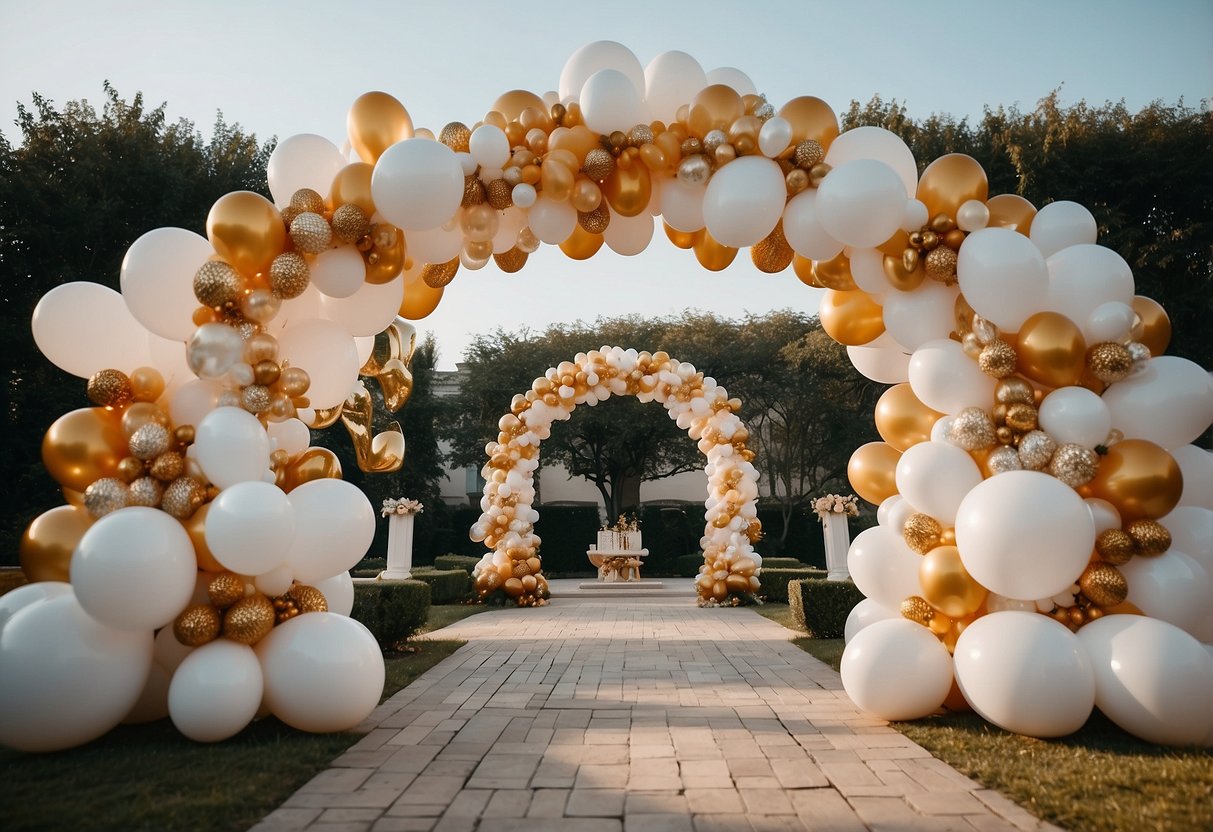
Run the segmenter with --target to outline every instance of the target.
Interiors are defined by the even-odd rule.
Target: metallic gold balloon
[[[138,402],[150,403],[155,401],[163,394],[165,387],[165,381],[159,370],[151,367],[141,367],[136,369],[129,375],[133,399]]]
[[[222,635],[241,644],[253,645],[269,634],[275,623],[275,610],[272,602],[264,595],[260,593],[243,598],[236,602],[223,613]]]
[[[347,129],[351,145],[364,162],[374,164],[385,150],[395,143],[413,136],[413,123],[406,109],[395,97],[383,92],[376,91],[363,94],[352,104],[347,117]]]
[[[361,161],[346,166],[337,173],[330,187],[328,204],[335,209],[346,204],[353,204],[362,210],[367,217],[374,216],[375,207],[371,193],[371,178],[374,166]]]
[[[1167,514],[1178,504],[1183,486],[1182,473],[1174,458],[1163,448],[1152,442],[1140,439],[1127,439],[1112,445],[1102,459],[1096,474],[1089,484],[1092,494],[1113,504],[1124,522],[1130,522],[1141,518],[1156,519]]]
[[[512,577],[504,581],[503,588],[508,596],[515,598],[523,594],[524,588],[521,579]]]
[[[634,164],[627,168],[618,165],[615,171],[602,181],[601,188],[603,195],[614,212],[624,217],[636,217],[647,209],[652,193],[652,180],[648,167],[642,164]]]
[[[814,270],[818,284],[826,288],[846,292],[857,289],[851,272],[849,259],[844,252],[827,261],[815,261]]]
[[[1004,340],[996,339],[983,347],[978,357],[978,364],[982,372],[995,378],[1003,378],[1014,372],[1017,364],[1017,354],[1014,347]]]
[[[162,510],[179,520],[184,520],[189,518],[199,510],[207,500],[206,488],[203,483],[189,476],[183,476],[174,480],[166,486],[161,502]]]
[[[663,227],[667,237],[676,247],[686,250],[693,248],[696,240],[696,236],[697,232],[685,232],[675,229],[668,224],[663,222]]]
[[[1031,224],[1037,212],[1035,206],[1025,198],[1014,194],[1001,194],[990,198],[986,202],[986,206],[989,211],[989,220],[986,227],[999,227],[1014,230],[1026,236],[1029,235]]]
[[[803,96],[792,99],[780,108],[778,115],[788,121],[792,126],[791,143],[795,145],[808,140],[816,141],[825,151],[839,134],[838,119],[831,107],[822,99],[810,96]]]
[[[62,487],[81,492],[97,479],[116,475],[119,462],[128,453],[126,437],[122,432],[119,413],[104,408],[84,408],[67,413],[55,421],[45,435],[42,445],[42,460],[49,473]]]
[[[399,313],[401,317],[411,320],[421,320],[433,312],[441,300],[444,292],[444,287],[434,288],[427,285],[422,278],[423,264],[418,264],[413,268],[409,268],[406,260],[406,269],[404,275],[404,291]]]
[[[1156,356],[1164,354],[1171,339],[1172,331],[1170,319],[1163,307],[1152,299],[1144,296],[1135,296],[1130,304],[1141,321],[1141,330],[1138,334],[1134,329],[1134,339],[1149,348],[1151,355]]]
[[[985,202],[988,196],[988,179],[981,164],[967,154],[951,153],[940,157],[927,166],[920,177],[916,197],[927,206],[929,216],[934,217],[941,214],[954,219],[961,204],[969,200]]]
[[[179,643],[191,647],[197,647],[215,640],[219,635],[221,628],[221,619],[218,611],[208,604],[194,604],[187,607],[173,622],[173,633]]]
[[[849,481],[857,494],[868,502],[878,505],[889,497],[898,493],[895,480],[896,465],[902,453],[884,442],[870,442],[857,449],[850,458],[847,471]]]
[[[30,582],[45,581],[69,581],[69,568],[72,554],[81,537],[94,521],[85,510],[70,505],[54,508],[38,516],[25,531],[18,546],[21,569]]]
[[[405,442],[398,422],[391,422],[382,433],[373,436],[373,401],[365,387],[359,380],[342,407],[341,419],[352,441],[358,466],[364,472],[386,473],[399,470],[404,460]]]
[[[961,618],[976,611],[989,595],[987,589],[973,579],[965,569],[955,546],[941,546],[925,553],[919,567],[919,576],[925,598],[934,607],[952,618]]]
[[[736,120],[744,114],[744,105],[739,94],[731,87],[725,84],[710,84],[695,95],[691,103],[688,121],[688,126],[693,134],[702,139],[709,132],[714,129],[726,129]]]
[[[378,285],[390,282],[400,274],[406,259],[406,243],[404,234],[392,226],[380,223],[371,226],[370,235],[374,237],[385,233],[390,244],[383,246],[377,245],[363,253],[366,283]]]
[[[342,479],[341,463],[335,454],[327,448],[314,446],[306,449],[283,469],[283,481],[280,485],[287,492],[309,481],[326,478]]]
[[[1102,607],[1113,607],[1125,601],[1128,590],[1127,581],[1121,572],[1114,566],[1108,563],[1096,562],[1088,565],[1079,579],[1079,586],[1083,594],[1092,602]]]
[[[883,260],[883,270],[888,281],[895,289],[905,292],[912,291],[922,284],[926,277],[926,271],[920,260],[912,264],[913,268],[907,269],[904,257],[900,256],[886,255]]]
[[[546,113],[548,109],[541,97],[530,91],[520,89],[516,89],[504,93],[497,98],[489,110],[501,113],[507,122],[519,120],[524,110],[528,108],[533,108],[541,113]]]
[[[814,261],[797,254],[793,258],[792,264],[794,272],[801,282],[808,286],[815,288],[825,288],[818,280]]]
[[[860,290],[844,292],[827,289],[819,307],[819,319],[823,329],[837,342],[850,346],[857,346],[869,343],[881,335],[885,330],[882,308],[874,302],[868,294]]]
[[[1033,381],[1052,387],[1075,386],[1081,377],[1086,361],[1086,344],[1081,329],[1067,317],[1057,312],[1045,311],[1029,316],[1018,332],[1016,348],[1019,372]]]
[[[599,251],[605,241],[602,234],[588,231],[580,225],[576,225],[570,236],[558,246],[567,257],[576,260],[587,260]]]
[[[912,446],[921,442],[929,441],[932,427],[943,415],[926,406],[914,394],[909,383],[903,382],[890,388],[882,394],[875,407],[874,416],[877,431],[884,440],[899,452],[903,452]]]
[[[237,191],[225,195],[214,203],[207,217],[207,235],[217,254],[246,276],[252,276],[267,271],[274,258],[284,251],[287,235],[283,219],[273,204],[262,195],[249,191]]]
[[[715,240],[705,228],[696,233],[696,240],[693,247],[697,259],[701,266],[710,271],[720,271],[728,267],[736,257],[738,249],[724,245]]]

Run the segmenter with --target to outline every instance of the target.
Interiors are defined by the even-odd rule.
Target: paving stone
[[[541,818],[559,818],[564,816],[564,811],[570,791],[569,789],[536,789],[533,793],[526,817]]]
[[[684,792],[691,812],[696,815],[703,814],[719,814],[744,812],[744,807],[737,791],[731,788],[686,788]]]
[[[624,799],[624,792],[623,788],[615,789],[582,789],[574,788],[570,793],[566,804],[565,813],[568,817],[588,816],[601,817],[621,817],[623,813]]]
[[[673,814],[627,814],[624,819],[624,832],[693,832],[693,824],[691,815],[683,813]]]

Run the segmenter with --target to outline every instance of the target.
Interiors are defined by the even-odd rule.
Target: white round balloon
[[[122,262],[120,280],[122,297],[132,316],[150,332],[174,341],[185,341],[196,328],[191,316],[198,305],[193,289],[194,274],[215,252],[207,238],[187,230],[169,227],[155,229],[140,236],[128,249]]]
[[[1009,333],[1017,331],[1027,318],[1045,305],[1049,284],[1049,273],[1043,256],[1027,237],[1006,228],[995,227],[981,229],[969,235],[958,253],[957,272],[961,291],[974,311]]]
[[[274,484],[261,481],[246,481],[224,488],[210,505],[205,522],[205,534],[207,545],[215,559],[225,567],[238,574],[255,576],[270,572],[284,563],[295,535],[296,523],[295,511],[287,495]]]
[[[0,596],[0,631],[2,631],[7,621],[22,609],[34,603],[63,595],[73,593],[71,583],[56,581],[37,581],[32,583],[25,584],[9,591]]]
[[[579,99],[585,125],[595,132],[608,135],[616,131],[626,132],[643,120],[643,110],[639,91],[630,78],[619,70],[608,68],[595,72],[587,79],[581,89]]]
[[[908,548],[900,535],[880,526],[863,530],[852,542],[847,555],[848,569],[856,586],[864,596],[889,609],[899,609],[901,602],[907,597],[920,594],[919,569],[921,558]]]
[[[1112,426],[1122,431],[1126,437],[1149,440],[1165,448],[1173,448],[1191,443],[1205,431],[1213,420],[1213,377],[1199,365],[1181,357],[1164,355],[1150,359],[1142,371],[1120,382],[1113,384],[1104,392],[1103,399],[1111,414]]]
[[[313,581],[311,585],[320,591],[325,597],[329,612],[348,616],[352,610],[354,595],[352,577],[348,571],[342,571],[332,576],[318,581]]]
[[[775,228],[784,210],[786,187],[783,174],[777,163],[757,155],[742,157],[719,169],[711,178],[704,193],[702,206],[704,222],[709,233],[721,244],[736,247],[750,246],[762,240]]]
[[[940,333],[949,332],[954,325],[956,299],[959,293],[959,288],[929,281],[912,292],[893,291],[885,295],[882,311],[886,329],[890,336],[907,351],[912,352],[929,341],[938,339]]]
[[[829,147],[823,162],[835,168],[847,162],[859,159],[873,159],[884,163],[897,173],[903,182],[906,199],[912,198],[916,193],[918,178],[918,169],[913,153],[901,137],[886,129],[874,126],[862,126],[845,131],[836,137]],[[918,226],[925,225],[925,221]]]
[[[1047,308],[1064,315],[1084,329],[1084,337],[1089,335],[1085,325],[1097,309],[1107,303],[1117,303],[1127,307],[1134,297],[1134,281],[1131,269],[1121,256],[1113,250],[1094,244],[1069,245],[1046,260],[1049,276]]]
[[[1070,201],[1056,201],[1041,208],[1032,220],[1030,232],[1030,240],[1046,258],[1070,246],[1095,243],[1097,236],[1097,225],[1092,213],[1083,205]]]
[[[644,70],[645,106],[650,120],[672,121],[680,106],[690,104],[695,95],[707,85],[707,76],[699,62],[689,54],[679,51],[670,51],[659,54],[651,60]]]
[[[899,611],[884,606],[871,598],[864,598],[849,611],[844,627],[844,642],[849,643],[857,633],[878,621],[901,618]]]
[[[1118,567],[1128,583],[1128,601],[1136,605],[1147,615],[1170,623],[1185,630],[1195,629],[1204,619],[1213,591],[1213,579],[1205,568],[1194,558],[1173,546],[1168,551],[1157,557],[1134,556],[1129,562]]]
[[[111,368],[129,372],[150,362],[147,330],[133,316],[120,294],[98,283],[84,282],[72,282],[58,285],[41,297],[32,314],[31,324],[34,341],[44,356],[66,373],[87,379],[99,370]]]
[[[847,245],[862,248],[877,246],[889,239],[899,229],[902,222],[906,199],[905,186],[899,174],[882,161],[861,158],[846,162],[830,171],[817,190],[819,219],[826,233]]]
[[[325,478],[303,483],[286,495],[294,509],[295,531],[286,559],[298,580],[304,583],[324,579],[354,566],[365,554],[374,538],[375,514],[369,501],[361,489],[344,480]]]
[[[880,718],[892,721],[916,719],[930,714],[941,707],[949,692],[953,680],[952,660],[943,644],[928,628],[904,619],[891,619],[874,622],[858,632],[848,642],[841,657],[840,674],[846,693],[860,708]]]
[[[314,257],[310,265],[310,276],[312,283],[323,295],[333,298],[346,298],[358,291],[365,281],[366,268],[360,252],[354,246],[339,246],[322,252]]]
[[[339,148],[326,138],[313,134],[298,134],[286,138],[279,142],[271,154],[267,164],[268,187],[278,208],[286,207],[296,191],[305,188],[315,191],[323,197],[328,197],[334,178],[347,163]]]
[[[993,400],[995,380],[981,371],[977,363],[968,357],[959,343],[945,338],[925,342],[915,349],[909,361],[908,378],[914,395],[927,406],[939,412],[954,414],[968,407],[988,408]]]
[[[218,639],[197,648],[182,662],[173,675],[168,694],[168,710],[173,723],[182,734],[198,742],[217,742],[235,735],[250,723],[261,705],[263,686],[261,666],[252,648],[226,639]]]
[[[327,408],[342,404],[353,388],[360,366],[356,347],[350,334],[340,324],[320,318],[293,323],[279,336],[279,357],[282,362],[307,370],[311,383],[306,394],[314,408]]]
[[[375,164],[371,185],[372,197],[376,207],[387,221],[406,231],[434,229],[446,223],[460,206],[463,197],[464,177],[462,166],[454,152],[444,144],[423,138],[410,138],[396,143],[386,149]]]
[[[956,519],[957,511],[967,494],[983,480],[980,470],[968,452],[947,442],[930,441],[917,443],[903,452],[897,463],[895,477],[898,490],[912,506],[938,520],[944,527],[951,527]]]
[[[576,99],[587,80],[595,73],[603,69],[612,69],[623,73],[638,92],[646,89],[645,73],[634,53],[619,42],[602,40],[584,45],[571,55],[562,69],[557,92],[561,103]]]
[[[240,407],[217,407],[205,415],[196,425],[194,445],[190,446],[197,455],[198,462],[211,482],[222,489],[247,481],[260,481],[264,472],[269,466],[270,442],[265,429],[257,418]]]
[[[843,243],[828,234],[819,220],[817,205],[817,190],[809,188],[798,194],[789,201],[784,209],[783,218],[783,230],[788,243],[798,255],[813,260],[831,260],[843,250]],[[889,288],[886,281],[881,288]]]
[[[1057,389],[1045,396],[1039,407],[1038,420],[1041,428],[1050,434],[1057,443],[1074,443],[1090,448],[1105,443],[1112,425],[1112,418],[1108,406],[1100,396],[1085,387],[1072,386]]]
[[[1179,465],[1183,478],[1183,491],[1178,505],[1193,505],[1213,510],[1213,452],[1193,445],[1183,445],[1171,448],[1170,453]]]
[[[370,338],[373,344],[373,336],[383,331],[396,317],[404,296],[404,276],[398,276],[387,283],[363,283],[352,296],[342,298],[321,297],[320,307],[323,317],[340,325],[350,336]],[[360,355],[359,366],[364,362]]]

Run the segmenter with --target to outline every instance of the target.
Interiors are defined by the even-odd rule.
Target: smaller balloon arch
[[[475,587],[481,601],[501,590],[520,607],[545,604],[548,594],[539,554],[540,540],[534,533],[535,520],[533,472],[538,468],[539,443],[550,436],[552,422],[569,419],[575,407],[583,402],[592,406],[614,395],[635,395],[641,402],[659,401],[682,430],[686,430],[707,459],[708,488],[704,535],[701,541],[705,560],[696,582],[700,605],[748,603],[758,589],[761,559],[751,545],[761,537],[761,522],[757,519],[758,471],[752,463],[755,454],[745,446],[750,434],[736,413],[741,403],[691,364],[674,360],[666,353],[603,346],[557,365],[533,382],[531,389],[512,398],[511,411],[500,418],[498,439],[485,447],[489,458],[482,472],[486,482],[481,503],[482,515],[469,531],[473,540],[483,541],[489,550],[474,570]]]

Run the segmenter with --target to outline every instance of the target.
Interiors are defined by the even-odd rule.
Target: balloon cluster
[[[577,404],[595,405],[613,395],[633,395],[643,402],[658,401],[697,444],[707,460],[708,491],[705,530],[701,542],[705,560],[696,582],[701,605],[742,604],[758,590],[761,559],[751,546],[762,534],[757,515],[758,473],[752,463],[754,453],[746,447],[749,433],[736,414],[741,404],[710,378],[663,352],[651,353],[605,346],[561,363],[533,381],[531,389],[512,398],[511,411],[500,419],[498,439],[486,446],[488,461],[481,472],[486,482],[480,504],[483,514],[470,530],[471,539],[484,542],[489,549],[474,571],[475,586],[481,601],[501,592],[520,606],[544,605],[548,596],[547,583],[541,572],[540,539],[532,530],[539,513],[532,507],[535,497],[533,473],[538,467],[538,444],[550,436],[552,422],[568,420]]]

